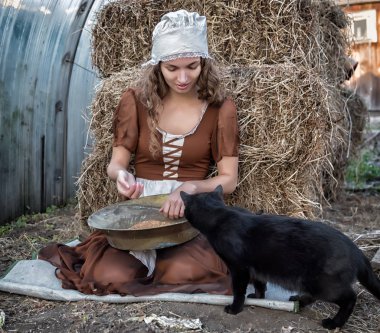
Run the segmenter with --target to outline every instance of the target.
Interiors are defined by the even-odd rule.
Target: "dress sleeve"
[[[113,121],[113,135],[114,133],[113,147],[119,146],[123,146],[131,152],[135,151],[137,146],[139,130],[138,123],[138,118],[137,99],[135,93],[133,89],[129,89],[124,92],[115,111]]]
[[[227,98],[222,105],[219,110],[218,116],[218,120],[215,127],[212,139],[212,155],[215,161],[218,162],[225,156],[234,157],[238,157],[239,137],[239,131],[237,119],[237,112],[235,104],[231,98]]]

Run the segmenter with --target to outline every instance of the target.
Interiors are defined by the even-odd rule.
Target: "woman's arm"
[[[185,186],[185,184],[189,183],[193,185],[193,191],[187,192],[191,194],[205,192],[210,192],[214,190],[218,185],[222,185],[224,194],[229,194],[233,192],[236,188],[238,179],[238,157],[233,157],[225,156],[217,163],[218,175],[214,177],[207,179],[199,181],[193,181],[184,183],[182,186]]]
[[[107,173],[110,178],[116,182],[118,192],[127,198],[134,199],[139,197],[143,191],[143,185],[140,183],[136,183],[135,179],[133,175],[127,171],[129,165],[131,154],[129,150],[122,146],[113,147],[111,160],[107,168]]]
[[[184,216],[184,204],[180,196],[180,191],[184,191],[191,194],[213,191],[218,185],[222,185],[224,193],[230,194],[236,189],[238,178],[238,157],[229,157],[225,156],[217,163],[218,175],[209,179],[194,181],[189,181],[184,183],[173,192],[169,196],[168,200],[163,205],[160,210],[165,216],[174,219]]]

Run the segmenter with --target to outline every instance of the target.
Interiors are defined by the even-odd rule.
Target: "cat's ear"
[[[183,191],[180,191],[180,195],[182,199],[186,206],[186,203],[188,200],[190,196],[190,195]]]
[[[218,194],[222,199],[223,197],[223,187],[220,185],[219,185],[215,188],[214,192]]]

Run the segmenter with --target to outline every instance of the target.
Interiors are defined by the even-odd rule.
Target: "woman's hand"
[[[169,195],[168,199],[165,201],[160,210],[167,218],[176,219],[184,216],[185,207],[180,195],[180,190],[190,194],[205,192],[212,192],[218,185],[222,185],[225,194],[233,193],[237,185],[238,173],[238,157],[228,157],[224,156],[217,164],[218,170],[218,174],[217,176],[202,180],[197,180],[185,182]]]
[[[174,191],[170,194],[167,200],[165,201],[160,210],[164,215],[166,217],[172,219],[177,219],[183,217],[185,208],[184,204],[180,196],[180,191],[184,191],[190,194],[196,193],[196,185],[190,182],[186,182],[180,186]]]
[[[140,183],[136,182],[134,176],[130,173],[125,170],[119,170],[117,173],[116,184],[118,192],[122,195],[130,199],[135,199],[140,197],[143,191],[143,185]]]
[[[107,168],[107,173],[110,178],[116,182],[117,189],[120,194],[130,199],[134,199],[140,197],[143,191],[143,186],[141,183],[137,183],[134,176],[130,173],[126,171],[128,167],[131,156],[131,152],[122,146],[113,147],[111,160]]]

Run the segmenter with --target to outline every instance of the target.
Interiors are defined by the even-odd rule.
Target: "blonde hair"
[[[149,149],[155,159],[157,158],[161,149],[159,133],[157,129],[159,112],[158,111],[162,106],[162,100],[168,92],[169,88],[165,81],[160,68],[160,64],[152,66],[148,66],[143,73],[140,80],[137,83],[139,100],[147,109],[149,118],[148,119],[148,124],[151,131]],[[213,105],[218,106],[222,104],[226,97],[224,88],[221,83],[220,75],[216,65],[212,59],[207,59],[201,58],[201,71],[197,82],[198,90],[198,98],[202,100],[207,101],[209,105]]]

